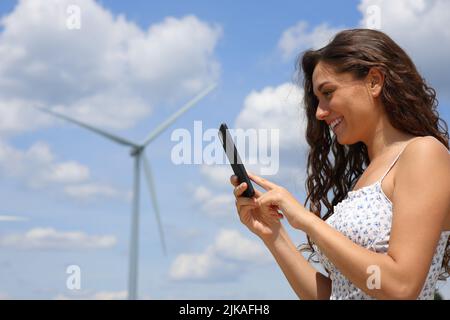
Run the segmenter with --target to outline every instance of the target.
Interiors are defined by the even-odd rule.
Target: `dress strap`
[[[418,137],[414,138],[406,144],[396,157],[392,163],[389,167],[388,169],[384,174],[379,181],[380,181],[380,184],[384,178],[394,165],[407,146],[414,140],[421,137]]]

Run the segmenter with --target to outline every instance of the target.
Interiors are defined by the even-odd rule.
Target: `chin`
[[[342,135],[338,135],[334,134],[336,142],[340,144],[341,145],[351,145],[356,143],[359,141],[350,141],[347,139],[345,139]]]

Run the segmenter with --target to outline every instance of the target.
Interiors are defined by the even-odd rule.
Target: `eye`
[[[333,92],[333,90],[326,90],[322,92],[323,96],[327,98],[331,98],[331,96]]]

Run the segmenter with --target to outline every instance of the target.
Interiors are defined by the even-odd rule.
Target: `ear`
[[[383,73],[378,68],[374,67],[372,67],[369,71],[366,77],[366,83],[369,91],[374,98],[378,98],[381,93],[383,87],[384,81],[385,78]]]

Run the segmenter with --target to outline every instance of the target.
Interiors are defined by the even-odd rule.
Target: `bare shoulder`
[[[406,199],[410,202],[414,202],[416,206],[420,206],[419,202],[428,203],[432,198],[434,204],[439,205],[441,209],[436,211],[440,211],[448,217],[445,225],[447,229],[450,227],[450,198],[449,194],[450,186],[450,155],[446,147],[438,140],[431,136],[417,138],[406,146],[398,161],[398,167],[394,177],[394,199],[401,200]],[[413,199],[410,197],[414,195]]]
[[[434,189],[433,193],[440,193],[447,196],[450,189],[450,155],[446,147],[437,139],[431,136],[416,138],[408,143],[398,161],[398,167],[394,175],[394,191],[398,185],[403,188],[407,185],[414,185],[418,187]]]
[[[447,149],[439,140],[432,136],[425,136],[423,137],[415,138],[414,141],[409,142],[405,148],[398,161],[398,169],[396,172],[394,179],[394,185],[399,176],[404,175],[414,175],[421,176],[427,173],[438,173],[443,175],[442,178],[447,178],[450,182],[450,155]]]
[[[394,191],[399,182],[408,183],[417,183],[423,186],[425,182],[429,181],[444,187],[450,184],[450,156],[447,149],[439,140],[432,136],[416,138],[408,143],[398,161],[397,168],[394,174]],[[450,190],[450,188],[443,190]]]
[[[428,166],[437,166],[448,167],[450,164],[450,155],[447,149],[439,140],[432,136],[426,136],[417,138],[406,146],[403,153],[399,159],[399,166],[406,167],[416,167],[420,164],[428,163]]]

